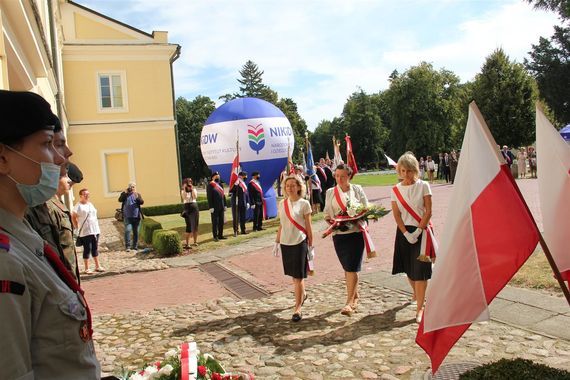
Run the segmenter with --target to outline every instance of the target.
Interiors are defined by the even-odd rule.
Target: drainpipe
[[[178,164],[178,169],[179,183],[181,183],[182,179],[181,166],[181,162],[179,146],[178,127],[176,111],[176,102],[174,84],[173,69],[173,65],[174,61],[180,57],[181,46],[177,44],[176,50],[173,55],[170,59],[170,65],[171,85],[172,93],[173,109],[173,113],[175,124],[174,123],[175,135],[176,149],[176,153]]]

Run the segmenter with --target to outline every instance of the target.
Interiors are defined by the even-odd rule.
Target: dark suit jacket
[[[206,188],[207,197],[208,203],[209,208],[213,208],[217,211],[223,210],[226,205],[226,199],[224,194],[223,196],[212,186],[212,182],[209,182]],[[223,189],[223,185],[219,182],[219,186]]]

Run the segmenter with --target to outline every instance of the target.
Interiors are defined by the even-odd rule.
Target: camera
[[[133,188],[132,187],[128,187],[127,190],[128,193],[132,193],[133,192]]]

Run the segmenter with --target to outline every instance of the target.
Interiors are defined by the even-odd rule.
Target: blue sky
[[[514,60],[521,63],[540,36],[550,37],[553,32],[552,26],[559,23],[555,14],[536,10],[524,0],[399,0],[313,0],[296,1],[280,0],[75,0],[80,4],[147,32],[164,30],[169,32],[169,42],[182,45],[182,55],[174,64],[176,96],[192,99],[199,95],[208,96],[219,104],[218,96],[238,91],[238,71],[249,58],[264,71],[264,81],[282,97],[290,97],[298,104],[300,113],[312,131],[321,120],[340,116],[347,97],[361,88],[369,94],[388,88],[388,77],[395,68],[401,73],[422,61],[431,62],[436,69],[445,68],[454,72],[464,81],[471,80],[480,69],[486,57],[496,48],[501,48]]]

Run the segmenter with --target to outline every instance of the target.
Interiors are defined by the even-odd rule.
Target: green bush
[[[514,379],[537,380],[566,380],[570,379],[570,372],[553,368],[524,359],[516,358],[518,359],[502,359],[498,361],[480,366],[464,373],[458,378],[461,380],[510,380]]]
[[[171,230],[162,230],[160,231],[156,231],[153,238],[153,246],[158,253],[161,256],[178,254],[182,252],[182,247],[180,238],[179,234],[175,231]]]
[[[141,223],[140,238],[144,243],[148,244],[152,244],[153,231],[158,229],[162,229],[162,225],[154,219],[148,217],[143,219]]]
[[[162,229],[157,229],[152,232],[152,244],[154,248],[158,243],[156,242],[158,241],[157,238],[158,234],[165,231],[168,231],[161,228]]]
[[[184,208],[182,203],[176,203],[178,204],[160,205],[158,206],[142,207],[143,214],[146,216],[152,216],[174,214],[180,214]],[[207,210],[209,209],[207,199],[202,199],[201,200],[199,196],[197,203],[200,211]],[[231,208],[230,202],[230,198],[229,196],[225,198],[227,199],[226,206]]]

